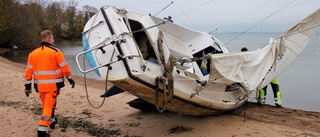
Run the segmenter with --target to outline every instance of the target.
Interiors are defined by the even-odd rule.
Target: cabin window
[[[218,50],[212,46],[210,46],[206,48],[205,49],[198,52],[194,54],[193,53],[193,57],[201,58],[205,55],[209,53],[213,54],[224,53],[220,50]],[[196,62],[201,71],[204,76],[210,73],[209,70],[210,72],[210,63],[211,65],[210,61],[206,60],[208,59],[203,59],[201,60],[197,60]],[[215,44],[217,44],[216,42]]]
[[[134,39],[135,39],[139,49],[144,59],[149,61],[153,63],[158,63],[157,58],[152,45],[149,40],[147,35],[143,29],[142,24],[139,22],[134,20],[130,20],[129,18],[129,22],[131,30],[132,30]]]

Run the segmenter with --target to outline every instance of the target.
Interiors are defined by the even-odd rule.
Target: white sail
[[[277,77],[286,70],[301,53],[305,48],[317,32],[319,30],[320,20],[320,9],[318,9],[318,10],[309,16],[293,27],[286,32],[280,37],[276,38],[279,42],[281,39],[286,48],[286,51],[282,59],[278,60],[273,69],[266,75],[265,79],[261,84],[261,85],[257,87],[259,89],[265,86],[270,83],[273,79]]]
[[[277,77],[288,68],[304,49],[319,29],[320,19],[320,9],[319,9],[286,32],[280,36],[274,39],[271,38],[269,44],[263,48],[255,51],[235,53],[217,54],[211,55],[211,69],[209,82],[229,84],[238,83],[245,87],[245,89],[252,91],[256,91],[270,83],[273,79]]]

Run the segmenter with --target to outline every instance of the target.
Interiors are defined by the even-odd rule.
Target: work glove
[[[29,93],[30,95],[32,91],[31,90],[31,84],[25,84],[25,94],[28,98],[29,97]]]
[[[73,76],[71,79],[67,78],[71,86],[71,88],[74,88],[75,84],[75,81],[73,80]]]

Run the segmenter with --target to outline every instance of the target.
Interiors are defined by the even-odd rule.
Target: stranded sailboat
[[[79,53],[76,58],[79,69],[83,73],[94,71],[101,77],[105,79],[121,90],[124,90],[141,99],[157,107],[159,111],[167,110],[182,114],[198,116],[218,114],[228,110],[236,109],[245,103],[249,97],[255,97],[258,90],[265,86],[287,69],[308,44],[318,30],[320,22],[320,10],[318,10],[278,37],[270,40],[268,45],[255,51],[241,52],[229,52],[217,38],[204,32],[200,32],[189,29],[174,23],[168,18],[164,19],[149,15],[145,15],[111,6],[104,6],[88,21],[84,28],[83,37],[83,52]],[[91,68],[85,70],[79,62],[79,57],[83,57],[90,64]]]

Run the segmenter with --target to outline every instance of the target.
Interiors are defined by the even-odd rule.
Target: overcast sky
[[[251,32],[283,32],[287,30],[304,18],[316,10],[320,8],[320,0],[173,0],[173,5],[172,3],[169,7],[162,11],[160,11],[172,2],[172,1],[166,0],[78,0],[80,8],[85,5],[96,7],[98,9],[105,5],[110,5],[145,14],[150,14],[154,15],[160,12],[157,16],[162,17],[172,16],[174,22],[192,29],[209,32],[213,30],[218,29],[215,33],[224,32],[242,32],[246,31]]]

